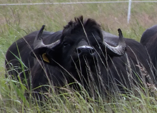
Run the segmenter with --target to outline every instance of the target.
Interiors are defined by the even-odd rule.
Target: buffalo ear
[[[55,50],[59,47],[60,41],[61,40],[58,40],[50,44],[46,44],[48,45],[44,44],[42,41],[37,45],[39,46],[37,46],[31,51],[31,55],[35,58],[39,58],[38,59],[47,63],[51,63],[50,62],[52,58],[53,57],[54,57],[55,53],[54,49]]]
[[[48,49],[49,48],[43,47],[42,48],[38,48],[33,50],[32,52],[31,50],[31,54],[30,52],[31,56],[32,56],[37,59],[38,59],[47,63],[50,63],[50,60],[46,52]]]
[[[48,58],[46,53],[43,53],[42,56],[43,61],[47,62],[45,63],[50,63],[50,60]]]

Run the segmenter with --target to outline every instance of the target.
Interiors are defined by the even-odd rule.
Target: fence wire
[[[129,1],[130,0],[126,1],[93,1],[89,2],[85,1],[81,2],[50,2],[36,3],[8,3],[0,4],[0,6],[16,6],[21,5],[19,6],[26,5],[59,5],[64,4],[62,5],[66,5],[70,4],[68,5],[73,4],[100,4],[104,3],[102,4],[109,3],[128,3]],[[157,1],[132,1],[132,3],[157,3]]]
[[[129,23],[131,16],[131,4],[134,3],[157,3],[157,1],[136,1],[129,0],[125,1],[89,1],[75,2],[50,2],[36,3],[5,3],[7,4],[3,3],[5,4],[0,4],[0,6],[21,6],[28,5],[26,6],[35,5],[64,5],[79,4],[98,4],[113,3],[128,3],[128,12],[127,19],[127,23]]]

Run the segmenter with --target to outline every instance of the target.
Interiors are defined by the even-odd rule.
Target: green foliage
[[[26,100],[25,92],[31,93],[32,91],[19,81],[4,77],[5,73],[4,62],[6,52],[8,48],[14,41],[35,30],[39,30],[44,23],[47,31],[55,31],[60,30],[66,25],[69,20],[73,20],[74,17],[82,15],[86,18],[90,17],[96,19],[98,23],[100,23],[103,29],[109,32],[118,35],[117,29],[120,28],[122,29],[124,37],[131,38],[139,41],[142,34],[144,30],[155,24],[156,20],[156,13],[157,9],[155,4],[151,3],[132,3],[132,10],[130,24],[127,24],[127,3],[120,3],[118,4],[88,4],[66,5],[49,5],[27,6],[0,6],[0,70],[0,112],[15,113],[13,112],[28,113],[34,113],[41,112],[50,113],[48,112],[69,113],[77,112],[84,113],[99,113],[113,113],[133,113],[131,112],[140,113],[144,113],[148,112],[155,113],[157,112],[157,104],[156,97],[152,96],[146,91],[145,92],[139,91],[139,95],[137,96],[133,93],[130,95],[119,95],[116,97],[113,96],[112,98],[106,99],[100,97],[97,99],[92,98],[88,95],[86,91],[82,89],[82,92],[74,91],[63,87],[64,93],[58,95],[54,92],[49,92],[46,94],[44,94],[45,100],[40,103],[30,95]],[[9,0],[6,2],[5,0],[1,0],[0,3],[17,3],[44,2],[44,0],[22,0],[24,1],[16,0]],[[66,0],[55,1],[57,2],[61,2]],[[50,3],[50,0],[46,1]],[[40,105],[42,102],[42,106]]]

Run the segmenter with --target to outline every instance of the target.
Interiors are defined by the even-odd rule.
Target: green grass
[[[156,13],[157,9],[156,4],[152,3],[132,3],[132,10],[130,24],[127,24],[127,13],[128,3],[120,3],[118,4],[88,4],[66,5],[50,5],[28,6],[0,6],[0,70],[0,112],[13,113],[32,113],[43,112],[50,113],[48,112],[67,113],[72,113],[76,112],[81,113],[127,113],[157,113],[157,104],[156,97],[151,96],[147,93],[140,92],[140,96],[135,96],[134,93],[130,96],[126,95],[118,96],[121,98],[115,98],[113,97],[108,100],[102,98],[96,99],[91,98],[83,89],[82,93],[75,91],[71,91],[67,89],[60,95],[56,95],[55,93],[49,93],[45,96],[47,96],[48,100],[44,102],[44,106],[40,106],[38,102],[31,97],[27,100],[24,95],[24,93],[29,91],[26,86],[17,81],[4,77],[5,73],[4,62],[6,52],[8,48],[14,41],[35,30],[39,30],[44,23],[47,31],[54,31],[61,30],[66,25],[68,21],[73,20],[73,18],[82,15],[86,18],[90,17],[95,19],[99,23],[100,23],[103,29],[109,32],[118,35],[117,29],[120,28],[122,29],[124,37],[131,38],[139,41],[142,34],[146,29],[155,24],[156,20]],[[21,2],[20,0],[12,1],[13,0],[4,1],[6,0],[1,0],[0,3],[12,3]],[[23,0],[22,3],[37,2],[43,2],[43,0],[35,0],[37,1],[29,0]],[[65,0],[60,0],[60,2],[63,1]]]

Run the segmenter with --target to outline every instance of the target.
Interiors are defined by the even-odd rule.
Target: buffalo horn
[[[126,47],[126,43],[125,43],[121,29],[118,29],[119,37],[118,45],[115,47],[114,47],[110,45],[104,41],[103,42],[106,47],[114,53],[118,55],[123,55],[125,52]]]
[[[34,49],[43,47],[52,48],[59,44],[60,42],[60,40],[58,40],[50,44],[47,44],[47,45],[43,43],[42,38],[43,38],[42,35],[43,31],[45,27],[45,25],[43,25],[36,36],[34,42]]]

